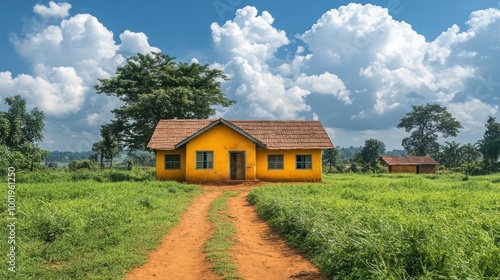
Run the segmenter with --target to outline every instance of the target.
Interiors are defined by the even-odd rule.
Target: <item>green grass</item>
[[[212,270],[219,275],[223,277],[222,279],[240,279],[241,277],[236,273],[237,267],[235,262],[228,252],[235,243],[234,235],[236,234],[236,229],[232,222],[229,219],[227,215],[228,206],[227,201],[228,197],[234,197],[238,195],[238,193],[232,192],[226,192],[219,197],[211,204],[208,216],[210,221],[215,228],[215,232],[208,240],[205,246],[204,253],[207,253],[207,260],[212,263]]]
[[[45,183],[23,183],[19,177],[16,188],[17,210],[16,247],[17,247],[16,264],[17,272],[14,279],[122,279],[130,269],[145,263],[148,256],[148,251],[157,247],[163,235],[179,221],[180,216],[192,201],[202,190],[198,186],[167,182],[144,181],[139,182],[99,183],[93,180]],[[1,203],[0,208],[2,214],[1,233],[4,241],[0,242],[2,252],[7,252],[8,246],[6,239],[8,235],[6,203]],[[0,273],[0,279],[13,279],[5,261]]]
[[[298,248],[317,264],[324,274],[335,279],[500,279],[500,175],[471,177],[464,182],[461,175],[331,175],[324,178],[325,183],[294,185],[287,184],[260,188],[251,192],[249,196],[250,202],[256,205],[258,213],[293,246]]]
[[[140,168],[135,168],[131,171],[115,169],[96,170],[92,171],[87,169],[82,169],[75,171],[69,171],[59,170],[55,171],[49,170],[44,170],[31,172],[27,171],[20,171],[16,173],[17,179],[19,182],[28,183],[45,183],[78,182],[91,180],[97,182],[125,182],[134,181],[134,182],[155,180],[155,168],[144,168],[146,169]]]

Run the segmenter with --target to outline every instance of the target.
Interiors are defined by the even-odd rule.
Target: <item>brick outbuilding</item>
[[[414,173],[418,174],[423,173],[436,173],[436,167],[440,163],[428,156],[384,156],[380,158],[380,163],[384,166],[388,167],[390,173]]]

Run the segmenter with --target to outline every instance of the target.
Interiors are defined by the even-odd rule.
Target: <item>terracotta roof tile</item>
[[[325,149],[333,147],[328,135],[319,121],[270,121],[248,120],[223,120],[238,128],[252,137],[263,143],[267,149]],[[222,120],[208,119],[210,120],[161,120],[158,124],[148,145],[148,147],[154,150],[169,150],[174,149],[175,145],[179,143],[211,124]]]
[[[392,165],[437,165],[440,163],[428,156],[384,156],[380,158],[388,165],[394,166]]]

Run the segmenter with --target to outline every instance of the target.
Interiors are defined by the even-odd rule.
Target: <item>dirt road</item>
[[[229,210],[228,213],[237,229],[237,242],[233,248],[232,254],[237,261],[239,274],[245,279],[326,279],[320,274],[318,269],[309,261],[303,257],[295,250],[289,247],[281,237],[269,227],[269,225],[259,218],[253,207],[246,200],[248,192],[242,192],[239,196],[228,199]]]
[[[254,209],[246,200],[249,190],[258,187],[241,185],[228,187],[214,186],[205,186],[206,192],[197,197],[186,213],[182,217],[180,224],[165,236],[159,248],[151,252],[148,263],[141,267],[135,269],[127,276],[126,280],[141,279],[209,280],[222,278],[212,272],[203,252],[204,244],[213,232],[213,229],[208,221],[207,215],[211,203],[226,190],[241,191],[239,196],[228,199],[229,210],[228,215],[237,228],[236,238],[237,242],[230,252],[237,262],[239,275],[248,280],[255,279],[261,280],[286,279],[325,279],[314,265],[291,248],[263,221],[259,218]]]
[[[206,254],[203,254],[204,244],[213,232],[212,227],[207,218],[210,204],[224,192],[219,191],[213,192],[206,192],[197,197],[187,211],[181,218],[181,222],[166,235],[164,237],[158,249],[151,252],[149,258],[148,263],[141,267],[135,269],[128,274],[126,280],[143,279],[151,279],[202,280],[221,279],[210,270],[210,265],[205,259]]]

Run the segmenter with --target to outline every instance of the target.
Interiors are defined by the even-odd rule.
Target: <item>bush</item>
[[[17,180],[19,182],[27,183],[56,182],[77,182],[91,180],[98,182],[111,182],[142,181],[146,181],[155,180],[155,168],[135,168],[131,171],[119,170],[97,170],[79,169],[70,172],[59,170],[53,170],[47,167],[40,170],[31,172],[27,171],[22,171],[16,172]]]
[[[90,160],[82,160],[80,161],[73,161],[68,164],[68,168],[70,171],[74,171],[82,169],[94,170],[94,162]]]

